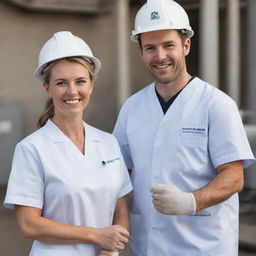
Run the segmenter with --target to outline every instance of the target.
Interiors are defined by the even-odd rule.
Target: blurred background
[[[85,112],[84,118],[89,124],[111,133],[122,103],[132,94],[152,81],[140,59],[138,47],[129,39],[133,25],[134,18],[137,11],[146,1],[138,0],[0,0],[0,256],[23,256],[27,255],[31,242],[20,237],[16,225],[14,213],[2,208],[2,204],[11,166],[11,160],[16,143],[27,135],[36,130],[36,123],[46,101],[46,95],[40,83],[34,76],[38,55],[43,43],[51,37],[54,32],[67,30],[84,39],[90,46],[95,54],[102,62],[103,66],[95,85],[91,101]],[[256,0],[177,0],[186,10],[190,18],[190,22],[195,34],[192,40],[192,48],[187,60],[189,74],[199,76],[228,94],[237,102],[252,149],[256,153],[256,29]],[[240,194],[241,207],[240,212],[240,256],[256,255],[256,164],[245,171],[245,188]]]

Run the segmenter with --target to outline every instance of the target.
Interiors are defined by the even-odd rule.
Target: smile
[[[154,68],[160,69],[164,69],[170,66],[172,64],[168,64],[164,65],[154,65],[153,64]]]
[[[78,99],[76,100],[64,100],[65,103],[70,104],[75,104],[80,102],[80,100]]]

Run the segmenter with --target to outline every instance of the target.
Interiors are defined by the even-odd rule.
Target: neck
[[[52,120],[57,127],[68,137],[72,140],[79,138],[82,138],[84,135],[84,127],[83,123],[82,118],[75,118],[69,119],[71,118],[66,118],[55,116],[52,119]]]
[[[174,80],[166,84],[163,84],[156,82],[156,89],[157,91],[164,100],[165,101],[167,102],[170,98],[176,94],[183,88],[184,88],[191,78],[191,75],[187,73],[185,75]]]
[[[52,119],[52,120],[59,129],[75,144],[82,154],[85,154],[85,147],[84,149],[85,141],[85,131],[82,119],[81,117],[79,118],[72,118],[74,119],[66,118],[59,118],[56,116],[55,115]]]

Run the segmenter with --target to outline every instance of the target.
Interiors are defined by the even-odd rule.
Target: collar
[[[70,142],[70,140],[54,123],[49,119],[45,125],[42,129],[50,139],[53,143],[61,143]],[[86,135],[86,140],[89,141],[99,142],[100,141],[100,137],[98,133],[97,134],[97,129],[96,129],[89,125],[84,122],[83,122]]]

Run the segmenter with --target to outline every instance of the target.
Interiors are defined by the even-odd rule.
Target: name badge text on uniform
[[[103,161],[105,160],[103,160],[101,163],[103,167],[118,160],[121,159],[119,157],[114,159],[108,160]]]
[[[206,128],[202,128],[188,127],[184,127],[181,129],[181,133],[184,135],[193,136],[198,136],[205,137],[207,136],[207,132]]]

